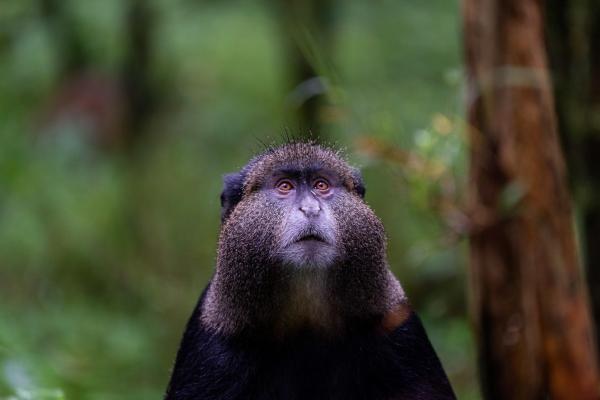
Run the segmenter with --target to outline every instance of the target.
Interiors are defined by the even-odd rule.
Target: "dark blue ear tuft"
[[[221,202],[221,222],[223,223],[231,213],[237,204],[241,201],[243,194],[244,175],[240,172],[224,175],[223,180],[224,185],[220,196]]]
[[[363,198],[365,197],[366,189],[363,183],[362,182],[358,185],[357,185],[355,189],[357,193],[358,193],[361,198]]]
[[[354,188],[357,194],[362,198],[364,198],[366,191],[366,189],[362,179],[362,175],[358,169],[354,169],[352,175],[354,186]]]

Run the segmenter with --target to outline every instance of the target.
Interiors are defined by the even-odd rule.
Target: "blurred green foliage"
[[[145,120],[143,136],[133,151],[108,150],[93,144],[93,122],[76,113],[55,121],[47,117],[63,84],[61,39],[40,11],[39,0],[8,0],[0,8],[0,188],[0,399],[143,399],[162,397],[184,325],[202,289],[213,272],[219,224],[219,196],[222,174],[239,168],[266,143],[279,140],[285,130],[296,133],[289,105],[281,27],[271,2],[149,0],[154,12],[149,75],[159,88],[160,104]],[[443,0],[365,2],[355,0],[336,3],[333,54],[319,53],[319,42],[307,38],[305,44],[319,55],[318,70],[329,80],[329,101],[323,112],[322,133],[329,142],[345,149],[350,159],[364,170],[368,201],[385,224],[389,237],[389,260],[422,317],[460,399],[478,399],[472,338],[466,315],[465,282],[465,246],[452,216],[459,216],[465,171],[465,145],[462,133],[460,97],[461,78],[457,4]],[[81,44],[87,60],[86,71],[108,77],[117,76],[124,53],[126,1],[63,0],[71,30]]]

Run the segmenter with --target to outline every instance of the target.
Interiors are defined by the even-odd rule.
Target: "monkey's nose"
[[[319,202],[315,199],[308,196],[301,202],[299,209],[304,213],[306,217],[313,217],[317,216],[321,209]]]

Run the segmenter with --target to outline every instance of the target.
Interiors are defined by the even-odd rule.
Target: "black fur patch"
[[[353,178],[355,190],[358,195],[362,198],[364,198],[365,197],[366,189],[359,169],[354,169],[353,174]]]
[[[189,322],[179,351],[165,400],[300,400],[304,399],[325,400],[383,400],[400,399],[423,400],[451,400],[455,397],[440,363],[416,314],[412,313],[405,322],[388,334],[383,334],[376,327],[376,323],[365,323],[333,340],[317,336],[308,332],[302,332],[283,341],[276,341],[263,334],[241,334],[237,336],[226,336],[208,331],[201,323],[200,313],[203,296]]]
[[[246,175],[242,172],[226,174],[223,178],[223,189],[220,196],[221,204],[221,222],[223,223],[233,210],[236,205],[241,201],[243,194],[243,187],[245,176]]]

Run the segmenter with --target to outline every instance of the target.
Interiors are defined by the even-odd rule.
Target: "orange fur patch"
[[[382,319],[381,324],[381,328],[385,334],[389,334],[404,323],[408,319],[411,314],[412,310],[408,303],[402,302],[393,309],[385,314]]]

